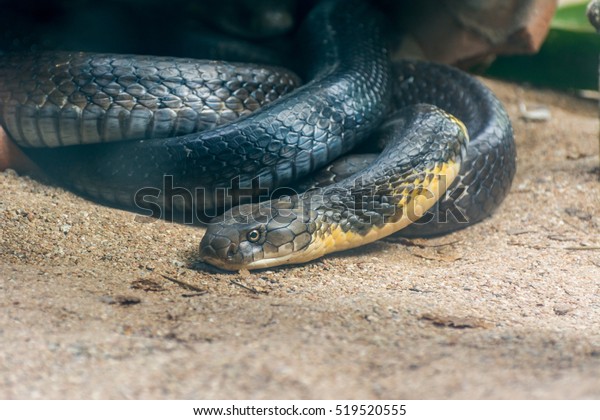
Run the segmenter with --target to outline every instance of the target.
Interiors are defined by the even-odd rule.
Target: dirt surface
[[[493,218],[463,231],[433,240],[386,240],[302,266],[254,273],[223,274],[195,264],[197,245],[203,234],[203,229],[160,222],[139,223],[132,213],[100,206],[64,191],[9,172],[0,173],[0,342],[0,398],[386,398],[390,399],[461,398],[600,398],[600,197],[597,106],[590,102],[555,93],[525,89],[515,85],[485,81],[504,101],[514,121],[519,157],[519,168],[511,193]],[[546,122],[526,122],[520,117],[519,104],[548,106],[552,117]]]

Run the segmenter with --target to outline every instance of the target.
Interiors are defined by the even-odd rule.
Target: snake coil
[[[423,154],[422,171],[418,177],[403,165],[402,183],[394,172],[380,183],[391,182],[384,195],[413,197],[414,188],[406,191],[406,178],[418,182],[438,182],[442,166],[453,181],[432,212],[402,231],[410,235],[442,234],[478,221],[489,215],[506,196],[515,172],[515,150],[511,125],[505,110],[493,94],[478,81],[457,70],[445,66],[410,61],[389,65],[381,16],[365,1],[326,0],[317,5],[300,28],[298,48],[305,64],[300,74],[308,82],[299,88],[297,76],[282,69],[246,69],[237,64],[203,63],[182,59],[77,53],[49,53],[34,55],[7,55],[0,58],[0,123],[40,166],[76,191],[108,203],[130,207],[141,204],[149,196],[165,210],[176,204],[169,192],[186,190],[194,193],[180,206],[197,214],[218,214],[242,201],[244,192],[272,191],[299,181],[347,152],[368,138],[392,110],[424,103],[435,105],[463,121],[471,139],[463,158],[456,144],[465,145],[456,119],[437,109],[421,108],[426,128],[436,120],[439,129],[457,140],[446,147],[456,153]],[[329,217],[325,230],[331,235],[335,224],[356,236],[347,239],[357,246],[378,223],[367,223],[355,214],[312,208],[311,217]],[[240,244],[215,247],[224,251],[213,263],[231,269],[233,248],[240,248]],[[211,235],[228,223],[229,212],[215,220],[202,244],[209,244]],[[401,131],[420,145],[418,117]],[[280,234],[276,241],[287,250],[293,247],[297,234]],[[362,171],[363,179],[370,179],[382,169],[370,167]],[[448,159],[445,164],[436,158],[441,154]],[[206,64],[202,76],[193,75]],[[403,144],[400,149],[420,153]],[[321,209],[334,204],[321,201]],[[317,222],[309,218],[307,226]],[[299,261],[288,257],[285,262]]]

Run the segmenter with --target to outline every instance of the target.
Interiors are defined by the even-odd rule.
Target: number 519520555
[[[397,404],[385,404],[381,405],[377,404],[357,404],[353,405],[337,405],[335,411],[335,415],[406,415],[406,404],[399,405]]]

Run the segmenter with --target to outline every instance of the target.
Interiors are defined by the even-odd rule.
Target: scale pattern
[[[22,147],[53,147],[106,142],[170,137],[208,130],[233,121],[247,115],[291,91],[301,83],[295,74],[282,68],[224,62],[163,57],[63,52],[36,53],[7,55],[0,60],[0,119],[12,138]]]
[[[237,121],[203,132],[174,137],[74,146],[44,150],[29,149],[28,154],[46,170],[81,193],[115,204],[131,207],[136,204],[136,192],[145,191],[165,192],[166,175],[174,187],[192,192],[194,203],[203,211],[216,208],[222,210],[236,204],[236,189],[260,188],[271,190],[299,179],[345,153],[367,137],[381,122],[389,107],[391,88],[390,68],[379,16],[365,1],[353,0],[324,2],[312,11],[300,32],[302,55],[306,64],[302,74],[309,82],[284,97]],[[169,208],[171,197],[164,195],[164,207]],[[108,66],[105,70],[111,78],[115,67]],[[225,188],[229,194],[220,194]]]
[[[445,195],[429,213],[427,217],[404,229],[401,235],[410,236],[424,236],[444,234],[470,225],[487,217],[497,208],[507,195],[516,171],[516,151],[512,127],[508,116],[503,106],[491,91],[476,79],[457,69],[442,65],[415,61],[406,61],[395,66],[394,73],[394,97],[395,107],[399,109],[416,103],[429,103],[451,113],[466,125],[470,138],[467,155],[458,178],[450,187]]]
[[[456,118],[434,106],[424,104],[404,108],[382,127],[380,134],[386,147],[373,164],[350,177],[332,185],[289,197],[283,197],[267,202],[239,206],[225,212],[223,216],[212,221],[200,245],[201,260],[226,270],[265,268],[283,264],[306,262],[329,253],[349,249],[372,242],[399,230],[416,220],[435,203],[458,174],[460,165],[465,155],[468,139],[465,128]]]

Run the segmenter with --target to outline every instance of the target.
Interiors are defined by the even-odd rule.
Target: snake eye
[[[255,229],[254,229],[250,231],[249,231],[246,236],[248,241],[253,243],[257,242],[260,238],[261,235],[260,234],[259,230]]]

